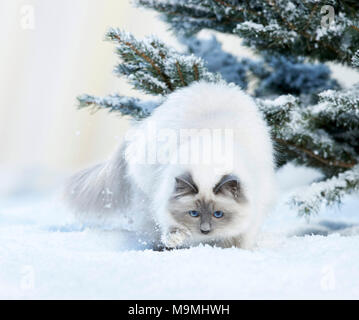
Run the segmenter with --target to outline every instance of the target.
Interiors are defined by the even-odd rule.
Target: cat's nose
[[[211,227],[210,223],[206,222],[203,222],[202,224],[201,222],[200,229],[203,234],[208,234],[210,232],[211,228]]]

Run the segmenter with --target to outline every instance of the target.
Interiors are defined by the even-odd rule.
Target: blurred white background
[[[165,25],[155,18],[155,13],[132,7],[130,1],[118,0],[26,0],[1,0],[0,5],[0,40],[2,44],[0,54],[0,164],[3,189],[9,189],[15,171],[19,177],[27,172],[37,172],[34,179],[41,179],[45,183],[42,172],[70,172],[87,165],[105,159],[113,150],[128,126],[127,121],[118,116],[101,111],[91,115],[88,110],[78,111],[76,98],[79,94],[88,93],[102,96],[115,91],[122,94],[138,95],[124,81],[115,77],[112,72],[117,60],[114,51],[114,44],[102,41],[109,26],[120,27],[129,31],[140,37],[150,33],[156,34],[170,43],[174,42]]]
[[[102,96],[115,91],[125,95],[139,96],[139,93],[133,90],[121,79],[116,78],[112,73],[113,68],[118,60],[114,53],[114,44],[103,41],[104,35],[109,27],[119,27],[128,31],[139,37],[149,34],[155,34],[169,44],[174,46],[178,45],[165,24],[159,20],[154,12],[133,7],[129,0],[1,0],[0,5],[0,39],[1,43],[0,60],[0,191],[9,191],[23,181],[29,183],[29,188],[44,187],[53,184],[53,172],[59,173],[64,176],[71,172],[106,158],[119,142],[128,126],[128,121],[118,116],[101,111],[91,115],[88,110],[77,111],[76,96],[86,93]],[[250,50],[241,47],[239,39],[227,38],[221,35],[225,49],[250,56]],[[351,73],[342,67],[334,67],[335,73],[343,83],[349,85],[358,79],[358,74]]]
[[[0,53],[1,72],[0,81],[1,94],[0,123],[0,134],[1,165],[17,166],[40,165],[58,168],[72,168],[100,159],[113,148],[126,126],[126,122],[113,115],[101,112],[91,116],[88,111],[77,111],[76,106],[76,96],[82,93],[103,95],[116,90],[127,95],[130,89],[120,80],[111,74],[113,68],[117,60],[113,53],[114,45],[103,41],[104,34],[110,26],[119,26],[141,37],[147,33],[155,33],[162,37],[169,38],[165,25],[153,18],[154,13],[133,8],[128,1],[110,0],[103,1],[95,0],[33,0],[29,1],[5,0],[0,3],[0,34],[2,46]]]

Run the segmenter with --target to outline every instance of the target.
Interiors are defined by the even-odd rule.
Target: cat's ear
[[[213,189],[214,194],[222,194],[227,196],[231,196],[236,199],[234,200],[239,200],[244,197],[243,196],[240,182],[237,176],[233,175],[224,175],[220,180],[215,186]]]
[[[197,194],[198,193],[198,189],[192,178],[191,174],[189,173],[185,173],[175,178],[175,184],[174,197],[178,198],[187,195],[193,194]]]

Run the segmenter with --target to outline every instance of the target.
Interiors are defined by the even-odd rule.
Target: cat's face
[[[178,224],[187,228],[194,237],[202,239],[214,239],[224,237],[230,235],[240,222],[245,212],[247,202],[238,178],[233,175],[224,175],[208,190],[200,190],[198,186],[189,172],[176,177],[175,189],[169,203],[168,209],[173,218]]]

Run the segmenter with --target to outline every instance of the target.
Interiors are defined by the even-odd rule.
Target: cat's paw
[[[176,248],[182,246],[185,242],[190,236],[190,232],[184,229],[175,228],[170,231],[162,237],[162,241],[167,248]]]

